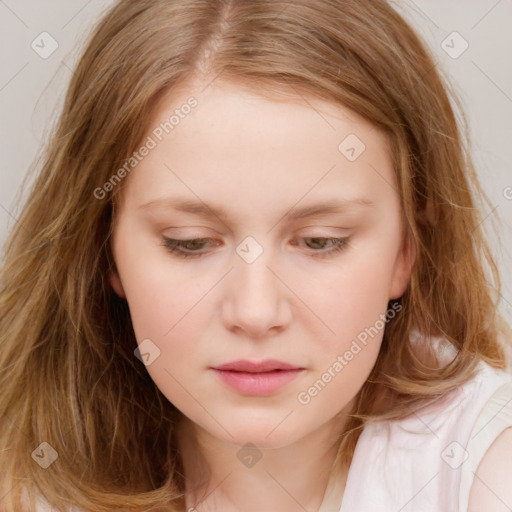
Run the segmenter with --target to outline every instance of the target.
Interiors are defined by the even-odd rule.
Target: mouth
[[[234,371],[252,373],[258,373],[275,371],[298,370],[303,368],[288,363],[273,359],[268,359],[261,361],[239,360],[212,367],[215,369],[225,371]]]
[[[228,363],[211,368],[221,380],[226,385],[231,389],[241,394],[255,396],[270,395],[276,392],[293,380],[306,369],[291,364],[275,360],[267,360],[259,362],[241,360]]]

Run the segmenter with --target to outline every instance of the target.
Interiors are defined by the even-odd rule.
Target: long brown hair
[[[218,76],[267,94],[281,89],[312,96],[353,109],[389,134],[405,225],[418,254],[408,290],[400,299],[401,311],[387,326],[377,364],[359,394],[357,404],[339,450],[338,466],[348,465],[364,421],[402,417],[413,408],[442,396],[468,379],[481,359],[498,368],[505,368],[505,358],[498,337],[496,304],[500,288],[498,271],[484,239],[476,199],[485,197],[477,182],[469,148],[456,121],[449,97],[460,106],[424,43],[385,0],[274,0],[242,1],[182,0],[120,0],[109,10],[95,30],[72,77],[62,113],[29,197],[7,244],[1,278],[0,313],[0,497],[3,512],[22,511],[22,489],[40,492],[53,506],[71,504],[90,510],[184,510],[182,468],[173,432],[180,413],[161,393],[133,352],[137,345],[126,302],[114,294],[107,279],[113,263],[110,246],[113,207],[121,186],[100,200],[94,192],[111,178],[139,145],[157,98],[197,76],[207,83]],[[444,336],[460,351],[446,368],[428,367],[412,350],[409,339],[413,327],[426,336]],[[59,456],[46,470],[36,464],[33,452],[45,441]],[[384,409],[376,399],[384,393],[393,398]],[[493,295],[486,279],[498,292]]]

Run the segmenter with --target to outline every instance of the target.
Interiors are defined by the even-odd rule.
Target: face
[[[404,294],[414,257],[402,242],[401,210],[386,135],[349,109],[311,98],[292,97],[269,100],[234,84],[215,82],[203,91],[194,85],[160,99],[143,142],[149,148],[125,179],[114,228],[112,248],[117,269],[110,277],[114,291],[128,302],[135,333],[149,373],[163,394],[204,433],[240,445],[250,442],[261,447],[286,446],[335,421],[361,388],[378,358],[389,301]],[[218,367],[238,361],[247,363],[222,370]],[[170,129],[169,117],[177,113]]]

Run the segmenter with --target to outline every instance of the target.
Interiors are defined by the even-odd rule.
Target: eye
[[[302,240],[311,241],[305,245],[312,249],[316,256],[321,257],[325,257],[330,255],[341,251],[345,249],[348,244],[349,237],[338,238],[320,237],[303,237]],[[331,248],[326,250],[325,249],[326,246],[329,247],[329,244]]]
[[[207,241],[212,240],[207,238],[201,238],[184,240],[172,239],[167,237],[163,237],[162,243],[168,250],[170,252],[178,256],[183,258],[198,257],[204,253],[199,252],[199,249],[203,249]]]
[[[177,256],[183,258],[201,257],[204,253],[203,249],[208,245],[219,245],[215,242],[208,238],[201,238],[182,240],[163,237],[162,244],[168,251]],[[318,237],[303,237],[301,240],[307,241],[306,246],[311,249],[315,257],[326,257],[334,253],[342,251],[348,244],[349,237],[340,238]]]

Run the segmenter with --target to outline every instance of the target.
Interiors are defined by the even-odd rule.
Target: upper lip
[[[240,360],[227,363],[213,367],[214,369],[221,370],[225,370],[254,373],[265,372],[276,370],[296,370],[303,369],[294,365],[277,360],[267,359],[268,360],[260,361]]]

